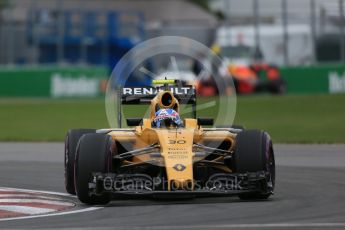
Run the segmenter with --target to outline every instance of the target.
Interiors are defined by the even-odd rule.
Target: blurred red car
[[[248,66],[244,65],[229,65],[228,70],[230,74],[234,81],[236,92],[240,94],[246,94],[260,92],[268,92],[274,94],[284,94],[286,91],[286,83],[281,77],[279,69],[275,66],[273,66],[266,64],[258,63],[260,64],[253,64]]]

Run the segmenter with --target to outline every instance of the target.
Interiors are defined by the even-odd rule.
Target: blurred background
[[[253,64],[259,64],[253,73],[248,73],[249,69],[229,68],[229,72],[236,77],[244,71],[248,71],[243,75],[255,75],[259,72],[265,71],[277,75],[269,67],[279,67],[280,74],[284,79],[286,84],[284,89],[279,89],[285,92],[345,92],[345,84],[342,70],[345,59],[345,48],[344,7],[343,0],[240,0],[119,0],[0,0],[0,78],[4,80],[4,75],[24,84],[18,93],[36,96],[62,96],[95,95],[98,89],[91,92],[58,92],[40,89],[35,92],[24,92],[28,81],[18,79],[23,75],[29,75],[33,78],[49,74],[55,85],[70,85],[73,89],[73,81],[67,82],[69,78],[76,75],[87,77],[91,75],[105,78],[124,54],[140,42],[158,36],[166,35],[185,36],[196,40],[210,47],[230,64],[243,67],[249,67]],[[0,96],[18,96],[6,84],[2,83],[0,87]],[[151,70],[157,74],[162,68],[169,69],[168,65],[161,62],[150,65]],[[183,70],[193,72],[193,64],[180,63]],[[82,82],[92,84],[82,77]],[[43,80],[38,80],[37,84],[43,85]],[[246,93],[254,91],[247,89]],[[246,77],[240,76],[240,80]],[[101,84],[99,90],[103,89]]]
[[[299,119],[304,118],[297,128],[312,130],[316,133],[322,133],[317,114],[326,113],[339,116],[326,120],[337,120],[345,113],[338,108],[344,103],[345,81],[345,0],[173,0],[0,0],[0,95],[2,120],[13,120],[13,113],[17,119],[17,124],[2,124],[9,129],[18,124],[22,103],[36,103],[43,108],[44,102],[48,106],[53,106],[57,101],[43,101],[50,98],[97,98],[91,103],[98,103],[106,88],[107,80],[113,68],[125,53],[141,42],[154,37],[166,35],[183,36],[194,39],[209,47],[216,54],[223,58],[223,63],[218,70],[222,77],[232,79],[235,83],[237,93],[245,95],[252,94],[257,96],[239,97],[239,121],[277,132],[279,141],[305,141],[306,137],[281,137],[278,130],[291,128],[291,122],[287,121],[284,127],[277,125],[274,119],[279,117],[279,123],[292,116],[283,111],[288,110],[306,112],[305,116],[296,115]],[[181,58],[177,59],[181,80],[197,82],[198,94],[202,96],[213,96],[217,94],[214,84],[206,79],[200,80],[201,65],[209,62],[212,57],[201,57],[206,63]],[[172,77],[176,71],[168,60],[160,59],[147,63],[146,68],[161,77],[161,73],[169,72]],[[132,76],[126,84],[130,85],[149,85],[151,78],[140,72],[139,76]],[[261,118],[257,116],[252,120],[248,115],[264,110],[268,113]],[[16,139],[16,135],[3,132],[0,137],[5,140]],[[86,122],[70,120],[68,125],[87,126]],[[106,125],[103,119],[96,115],[90,119],[102,121],[93,125]],[[57,135],[50,138],[41,137],[37,140],[61,140]],[[27,119],[35,119],[36,114],[25,111]],[[342,142],[344,139],[336,136],[328,142]],[[342,130],[343,126],[334,123],[327,126]],[[28,134],[23,140],[36,139]],[[87,116],[76,112],[69,116]],[[316,140],[324,141],[321,134]],[[23,121],[22,125],[27,126],[29,121]],[[271,95],[285,95],[277,98]],[[30,99],[41,98],[39,102]],[[54,109],[45,110],[49,114]],[[316,104],[320,107],[310,107]],[[19,107],[10,107],[15,104]]]

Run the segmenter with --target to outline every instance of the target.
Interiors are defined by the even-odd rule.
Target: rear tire
[[[269,135],[265,132],[257,130],[245,130],[237,135],[236,140],[236,148],[234,156],[234,166],[235,172],[239,173],[243,173],[263,171],[267,172],[267,191],[263,191],[251,193],[247,193],[239,195],[240,199],[248,200],[257,199],[267,199],[273,192],[275,184],[275,168],[274,153],[273,149],[272,142]]]
[[[76,192],[78,197],[80,201],[86,204],[108,204],[111,200],[111,194],[104,194],[100,196],[90,195],[88,185],[92,178],[92,173],[98,172],[103,173],[108,173],[112,172],[112,159],[113,153],[112,151],[113,141],[111,136],[103,134],[85,134],[80,140],[77,151],[75,170]]]
[[[269,92],[273,94],[280,95],[286,94],[287,89],[286,88],[286,82],[282,79],[281,78],[279,79],[268,82],[268,86],[267,87]]]
[[[66,135],[65,141],[64,162],[64,167],[65,187],[66,191],[70,194],[74,195],[76,194],[75,190],[74,171],[75,156],[76,150],[79,140],[84,134],[91,133],[95,133],[96,129],[73,129],[68,131]]]

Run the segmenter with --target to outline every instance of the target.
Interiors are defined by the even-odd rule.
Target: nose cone
[[[193,143],[194,129],[178,128],[180,129],[171,129],[157,130],[161,148],[161,155],[163,156],[167,175],[168,183],[168,190],[177,189],[186,189],[193,190],[193,156],[192,147]]]

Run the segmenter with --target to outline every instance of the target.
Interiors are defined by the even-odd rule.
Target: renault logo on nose
[[[176,164],[173,168],[177,171],[182,171],[186,169],[186,166],[185,166],[181,164]]]

